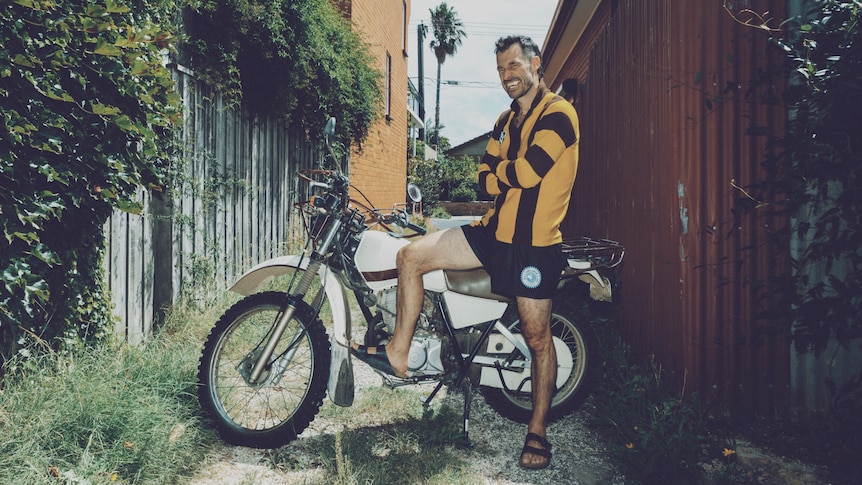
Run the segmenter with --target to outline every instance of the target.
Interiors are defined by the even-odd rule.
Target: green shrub
[[[429,159],[430,160],[412,158],[408,160],[408,181],[419,186],[422,192],[422,204],[426,212],[437,205],[441,200],[443,181],[443,174],[442,169],[437,160]]]
[[[429,212],[429,217],[433,218],[442,219],[451,219],[452,217],[443,206],[439,205],[435,205]]]
[[[462,157],[454,158],[442,157],[436,160],[409,159],[408,164],[408,175],[409,181],[419,186],[423,195],[423,206],[427,211],[433,208],[441,201],[475,201],[477,197],[476,189],[478,164],[469,157]]]
[[[862,254],[859,249],[862,244],[862,147],[859,127],[862,122],[862,8],[859,3],[833,0],[803,2],[808,10],[804,19],[792,19],[791,24],[799,34],[780,39],[779,43],[787,54],[790,71],[796,75],[787,97],[794,115],[789,119],[780,160],[770,160],[767,164],[786,199],[797,243],[794,278],[798,292],[790,302],[788,310],[794,318],[793,339],[798,351],[822,352],[831,338],[836,338],[845,348],[854,339],[862,337]]]

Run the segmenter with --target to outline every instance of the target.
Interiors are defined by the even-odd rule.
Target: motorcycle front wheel
[[[552,421],[561,418],[578,408],[588,396],[592,386],[594,369],[597,364],[595,354],[597,345],[594,332],[588,327],[587,323],[572,306],[555,302],[551,317],[551,332],[555,341],[557,351],[558,372],[568,372],[568,377],[557,389],[552,399],[548,420]],[[528,423],[532,414],[532,393],[508,389],[493,388],[482,386],[481,391],[488,405],[503,416],[517,422]],[[510,329],[515,333],[520,333],[520,319]]]
[[[250,370],[268,340],[287,296],[282,292],[265,292],[249,296],[236,303],[219,319],[205,342],[198,371],[199,399],[205,416],[211,419],[224,441],[231,444],[257,448],[276,448],[294,440],[313,420],[322,404],[325,395],[331,357],[328,338],[324,327],[308,305],[300,303],[259,378],[254,383],[249,380]]]

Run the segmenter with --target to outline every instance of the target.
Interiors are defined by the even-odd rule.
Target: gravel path
[[[470,437],[475,446],[470,458],[470,469],[474,477],[482,477],[475,483],[497,484],[622,484],[626,481],[610,461],[602,441],[584,422],[589,402],[579,411],[550,425],[548,437],[554,448],[551,467],[543,470],[531,471],[521,469],[517,463],[527,426],[502,418],[487,405],[478,391],[474,391],[471,408]],[[324,476],[322,467],[314,466],[316,457],[309,456],[298,460],[308,462],[310,466],[306,469],[297,471],[284,471],[273,468],[268,451],[224,445],[212,457],[209,465],[193,478],[190,485],[234,485],[245,484],[274,485],[304,483],[309,484],[329,484],[332,478]],[[354,360],[357,388],[381,386],[381,380],[369,367]],[[328,423],[318,417],[298,440],[326,433],[333,434],[339,423]],[[446,395],[442,393],[436,399],[451,400],[450,406],[461,409],[463,399],[460,393]],[[399,483],[395,476],[390,483]]]
[[[604,485],[626,484],[626,478],[612,463],[603,440],[586,424],[592,413],[590,399],[578,411],[550,425],[548,437],[554,448],[552,463],[548,469],[532,471],[522,469],[516,464],[527,426],[503,418],[488,406],[478,391],[474,391],[471,410],[470,437],[475,447],[469,458],[471,476],[475,478],[474,484],[525,485],[529,484]],[[282,485],[289,484],[330,485],[332,479],[318,457],[311,454],[312,446],[297,446],[290,449],[298,470],[282,470],[275,466],[270,451],[219,444],[201,471],[190,480],[189,485]],[[809,465],[768,453],[746,441],[739,439],[736,451],[740,465],[747,471],[748,483],[776,485],[816,485],[824,482],[823,471]],[[328,421],[318,416],[295,443],[333,435],[345,426],[343,422]],[[354,360],[354,369],[357,389],[380,387],[382,379],[366,365]],[[464,400],[458,391],[447,395],[445,387],[435,400],[442,399],[453,409],[461,409]],[[402,484],[398,476],[393,476],[387,483]]]

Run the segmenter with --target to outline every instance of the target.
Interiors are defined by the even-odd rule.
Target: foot
[[[522,468],[531,469],[542,469],[549,466],[551,459],[551,445],[546,438],[540,436],[534,433],[528,433],[526,437],[524,446],[521,453],[519,464]]]
[[[363,346],[354,342],[351,351],[353,355],[376,370],[384,373],[393,376],[403,379],[408,379],[407,373],[395,370],[392,366],[387,355],[385,346]]]

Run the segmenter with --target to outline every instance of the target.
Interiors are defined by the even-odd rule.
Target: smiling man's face
[[[521,46],[516,42],[506,50],[497,54],[497,70],[503,87],[511,99],[515,100],[520,98],[532,90],[536,88],[539,80],[538,74],[539,62],[539,58],[526,59]]]

